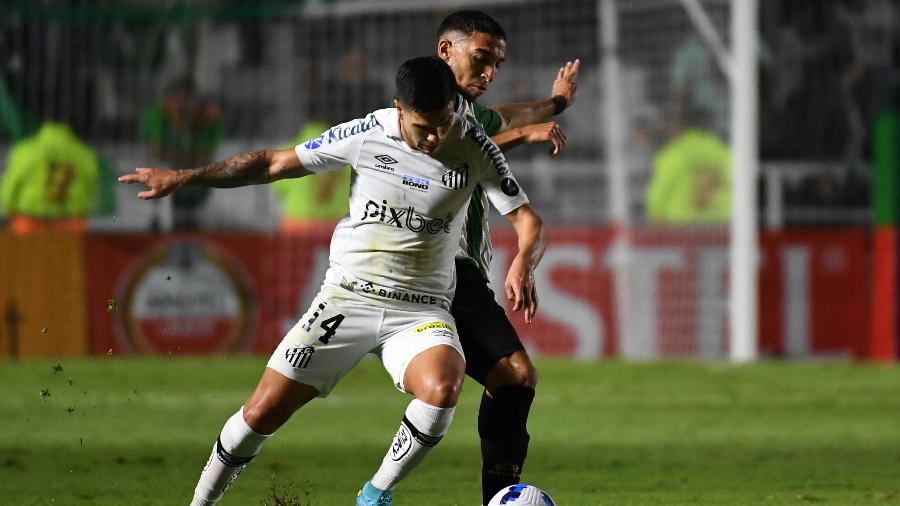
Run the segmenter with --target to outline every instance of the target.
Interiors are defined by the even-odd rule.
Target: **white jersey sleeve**
[[[485,133],[480,127],[472,126],[465,132],[466,137],[472,141],[470,147],[473,151],[470,159],[478,163],[479,182],[491,204],[503,215],[507,214],[529,202],[528,197],[522,189],[511,171],[501,150]]]
[[[325,131],[321,135],[295,147],[295,151],[303,167],[312,172],[317,174],[341,169],[347,165],[356,166],[365,137],[359,134],[372,129],[378,122],[374,114],[369,114],[365,118],[353,120],[333,127]]]

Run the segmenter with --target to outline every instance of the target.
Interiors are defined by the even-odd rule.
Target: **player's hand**
[[[557,157],[561,153],[566,141],[566,135],[562,129],[556,121],[551,122],[529,125],[521,127],[524,131],[525,142],[529,144],[548,142],[552,144],[549,153],[551,157]]]
[[[565,97],[567,101],[567,107],[573,105],[576,98],[577,86],[576,79],[580,66],[580,58],[573,61],[575,62],[570,61],[564,66],[559,69],[558,74],[552,86],[551,96],[555,96],[559,95]]]
[[[538,307],[538,299],[534,279],[533,270],[528,266],[526,261],[520,257],[516,257],[511,265],[506,278],[505,285],[506,296],[513,304],[512,311],[518,311],[525,308],[525,319],[526,323],[531,323]]]
[[[170,169],[156,168],[136,168],[134,172],[119,177],[117,181],[128,184],[135,183],[139,183],[143,184],[147,187],[146,191],[139,192],[137,196],[141,199],[158,199],[170,194],[177,189],[180,185],[177,178],[176,171]]]

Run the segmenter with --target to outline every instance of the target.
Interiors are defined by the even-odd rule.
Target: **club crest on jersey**
[[[479,128],[473,127],[466,132],[466,136],[470,138],[476,142],[484,153],[488,155],[492,162],[496,170],[498,175],[506,175],[509,171],[509,167],[501,151],[493,141]]]
[[[346,124],[334,127],[315,138],[311,139],[304,144],[304,147],[309,150],[313,150],[317,149],[323,145],[333,143],[367,131],[376,126],[378,122],[373,114],[369,114],[365,119],[358,120],[355,124],[349,126]]]
[[[404,208],[397,208],[388,206],[386,200],[382,200],[380,205],[374,201],[370,200],[366,203],[361,221],[366,221],[373,218],[386,225],[404,228],[417,233],[425,231],[431,234],[436,234],[441,232],[450,233],[450,227],[453,217],[452,213],[448,213],[446,218],[428,218],[415,210],[414,206],[408,206]]]
[[[441,179],[443,185],[448,188],[456,190],[464,188],[468,185],[469,166],[465,163],[454,168],[445,171]]]

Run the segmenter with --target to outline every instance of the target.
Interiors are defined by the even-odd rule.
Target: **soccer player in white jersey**
[[[454,112],[455,84],[449,66],[434,56],[406,61],[397,73],[397,106],[334,127],[294,150],[252,152],[204,167],[177,171],[143,167],[119,178],[119,182],[144,184],[148,189],[137,194],[142,199],[163,197],[185,184],[225,187],[259,184],[354,166],[349,212],[336,227],[331,243],[330,266],[321,290],[306,313],[288,333],[272,355],[254,393],[225,424],[195,490],[193,505],[215,504],[243,468],[257,454],[265,441],[299,408],[317,396],[326,396],[340,379],[367,353],[378,354],[398,389],[414,396],[380,467],[358,494],[357,505],[391,504],[392,490],[447,432],[462,385],[466,366],[450,309],[456,278],[454,264],[466,208],[476,184],[484,189],[493,205],[508,218],[519,237],[519,251],[506,279],[506,293],[530,320],[538,307],[531,275],[545,248],[543,225],[498,150],[482,131]]]
[[[537,374],[515,330],[489,287],[491,244],[486,215],[487,203],[483,190],[476,188],[468,209],[461,250],[457,257],[457,288],[451,311],[456,321],[458,334],[465,353],[467,374],[484,386],[478,417],[478,429],[481,440],[482,462],[482,491],[484,505],[501,489],[519,482],[530,438],[526,426],[537,383]],[[565,144],[565,136],[557,122],[550,119],[574,103],[580,62],[577,58],[560,68],[552,85],[550,98],[526,103],[502,104],[487,108],[475,102],[489,88],[506,56],[506,34],[498,22],[479,10],[462,10],[448,15],[438,28],[437,55],[449,64],[454,74],[460,96],[457,102],[457,114],[472,116],[503,152],[521,144],[550,142],[552,156],[558,156]]]

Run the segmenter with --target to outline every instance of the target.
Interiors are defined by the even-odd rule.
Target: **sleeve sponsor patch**
[[[511,197],[517,195],[519,192],[519,187],[517,183],[511,178],[507,177],[502,180],[500,185],[502,192],[506,195]]]
[[[479,147],[490,159],[498,175],[504,175],[509,173],[509,167],[501,151],[482,130],[475,128],[470,128],[465,135],[474,141]]]
[[[374,127],[378,124],[374,114],[369,114],[366,118],[336,126],[323,133],[318,137],[311,139],[302,145],[307,149],[312,150],[317,149],[324,145],[339,141],[347,138],[367,131]]]

